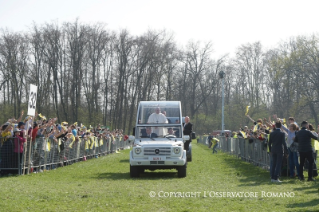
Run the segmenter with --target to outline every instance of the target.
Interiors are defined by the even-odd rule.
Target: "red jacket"
[[[26,139],[22,137],[18,136],[12,139],[14,139],[15,148],[14,146],[14,151],[15,153],[23,153],[23,145],[25,141],[26,143]],[[19,152],[19,148],[20,148],[20,152]]]
[[[37,125],[34,129],[31,129],[32,135],[32,141],[36,141],[35,140],[37,133],[38,129],[39,129]]]

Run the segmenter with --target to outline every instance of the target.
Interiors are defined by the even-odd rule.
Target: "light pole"
[[[224,136],[224,129],[225,131],[224,126],[224,83],[225,73],[224,71],[220,71],[219,74],[219,76],[222,80],[222,130],[221,135]]]

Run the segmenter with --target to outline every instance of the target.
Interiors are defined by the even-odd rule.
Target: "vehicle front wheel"
[[[186,177],[187,163],[187,161],[184,165],[178,168],[178,176],[179,178],[183,178]]]
[[[139,171],[139,173],[145,173],[145,169],[144,168],[140,168]]]
[[[137,166],[131,166],[130,164],[130,176],[133,178],[139,177],[139,170]]]

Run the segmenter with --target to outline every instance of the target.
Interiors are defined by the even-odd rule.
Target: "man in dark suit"
[[[308,129],[308,122],[304,120],[301,124],[301,130],[297,132],[295,139],[296,140],[294,141],[298,143],[298,150],[300,155],[300,159],[299,174],[300,174],[299,179],[303,181],[304,179],[303,170],[306,157],[309,163],[308,172],[308,181],[314,181],[313,176],[313,165],[314,161],[312,148],[311,143],[311,138],[318,140],[318,137],[317,137],[311,133]]]
[[[190,137],[190,139],[184,143],[184,149],[187,150],[189,149],[189,145],[191,141],[192,130],[192,126],[194,126],[190,123],[190,119],[187,115],[185,118],[185,122],[183,132],[184,135],[189,135]]]
[[[141,138],[156,138],[157,136],[157,134],[156,133],[152,133],[152,131],[151,127],[146,127],[146,132],[142,134]]]
[[[273,160],[271,172],[271,182],[275,182],[279,183],[283,182],[278,179],[278,178],[281,171],[281,167],[283,158],[283,154],[284,152],[286,156],[287,155],[288,149],[285,140],[285,133],[280,131],[281,126],[281,122],[277,121],[275,125],[276,129],[272,132],[270,133],[269,142],[269,150]]]

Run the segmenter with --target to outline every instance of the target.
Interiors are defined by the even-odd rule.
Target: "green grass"
[[[284,182],[280,185],[270,183],[269,172],[233,157],[223,153],[211,154],[212,150],[201,144],[193,144],[193,162],[188,163],[187,178],[178,179],[176,170],[165,170],[152,172],[146,171],[140,178],[132,179],[129,175],[129,150],[121,151],[121,154],[115,154],[86,161],[42,173],[13,177],[0,177],[0,211],[210,211],[214,210],[221,211],[314,211],[319,210],[319,183],[309,182],[301,182],[296,179],[281,178]],[[257,192],[258,197],[239,197],[231,198],[209,197],[209,191],[222,192]],[[202,192],[194,197],[185,198],[169,197],[157,197],[160,191],[169,192]],[[269,192],[294,192],[294,198],[262,197],[262,191]],[[152,198],[149,193],[155,191],[156,197]],[[206,190],[206,198],[204,193]]]

